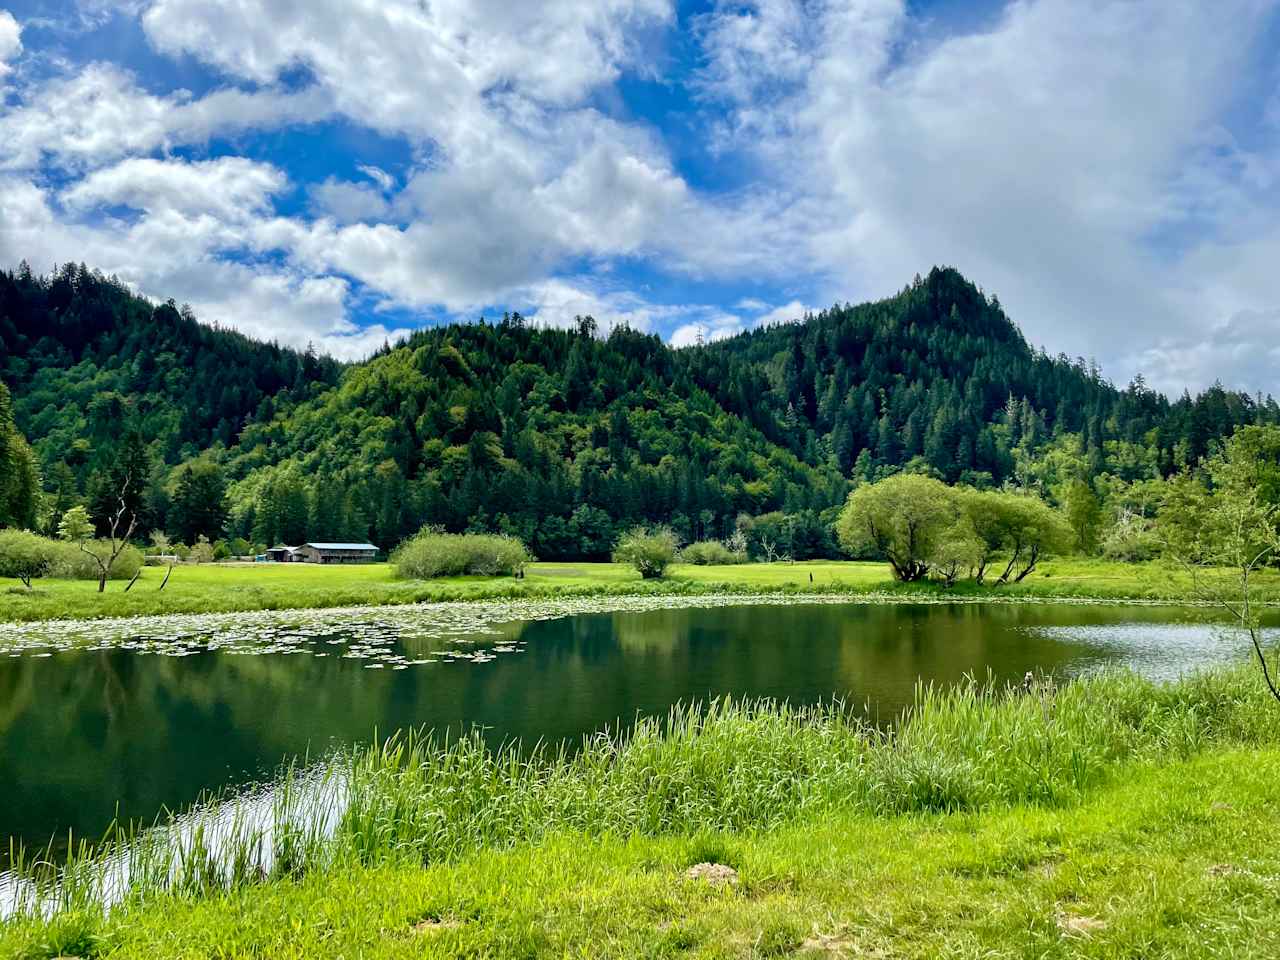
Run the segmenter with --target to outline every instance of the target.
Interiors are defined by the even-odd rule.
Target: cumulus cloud
[[[1055,1],[1011,3],[991,28],[917,47],[918,31],[903,0],[843,0],[820,7],[797,0],[772,0],[718,9],[706,29],[711,54],[704,78],[706,89],[733,102],[733,129],[746,132],[743,145],[785,165],[777,176],[797,190],[825,195],[824,215],[815,220],[810,252],[845,298],[888,293],[933,263],[955,264],[995,293],[1034,340],[1071,353],[1099,353],[1125,376],[1139,363],[1158,363],[1147,375],[1167,388],[1188,376],[1203,384],[1207,371],[1158,367],[1160,353],[1143,352],[1154,336],[1172,327],[1194,340],[1222,317],[1223,307],[1185,289],[1185,262],[1160,245],[1162,237],[1190,230],[1212,249],[1226,224],[1238,225],[1274,175],[1272,163],[1237,146],[1220,125],[1236,94],[1240,63],[1274,4],[1245,0],[1216,5]],[[784,92],[770,101],[760,90]]]
[[[305,4],[249,0],[80,0],[85,24],[136,15],[156,52],[202,63],[212,79],[201,95],[163,87],[124,64],[43,58],[41,71],[14,71],[0,103],[0,257],[83,260],[120,274],[148,294],[187,299],[218,321],[297,342],[313,339],[349,356],[397,332],[353,322],[353,303],[467,316],[498,303],[556,325],[590,312],[606,328],[618,323],[667,333],[678,345],[803,316],[816,304],[886,295],[936,262],[955,265],[998,296],[1032,341],[1073,354],[1096,354],[1119,381],[1140,370],[1166,390],[1223,380],[1267,387],[1268,335],[1280,322],[1279,230],[1280,134],[1275,102],[1248,92],[1277,65],[1256,40],[1275,19],[1276,0],[1227,0],[1213,5],[1147,0],[1014,0],[978,29],[920,24],[907,0],[716,0],[707,13],[677,21],[673,0],[557,0],[519,5],[497,0],[318,0]],[[335,118],[408,147],[403,165],[363,157],[295,183],[288,155],[181,159],[203,145]],[[677,123],[725,173],[724,183],[691,182],[662,117],[636,118],[623,106],[617,82],[627,73],[684,87],[694,99]],[[662,76],[661,41],[687,25],[701,65],[691,77]],[[23,49],[18,22],[0,12],[0,73]],[[651,288],[669,278],[724,304],[685,302]],[[627,287],[631,264],[645,267],[646,287]],[[757,296],[729,294],[741,282]]]
[[[330,112],[326,96],[315,90],[292,92],[270,89],[251,92],[225,87],[197,100],[183,89],[162,97],[143,90],[131,72],[108,63],[92,63],[79,70],[59,75],[20,91],[17,104],[0,112],[0,169],[35,169],[46,163],[73,170],[85,170],[129,156],[205,141],[216,134],[229,135],[252,128],[271,127],[316,120]]]
[[[612,329],[623,326],[646,333],[676,327],[670,338],[672,343],[678,346],[693,342],[700,328],[710,340],[712,331],[738,330],[742,328],[738,318],[715,307],[701,304],[658,304],[649,302],[632,292],[623,290],[599,290],[596,282],[586,277],[551,279],[517,292],[517,301],[529,304],[523,311],[537,324],[565,328],[573,326],[579,317],[591,316],[596,322],[601,333],[607,335]]]
[[[9,63],[21,53],[22,49],[21,35],[22,29],[12,14],[6,10],[0,9],[0,80],[13,70]]]

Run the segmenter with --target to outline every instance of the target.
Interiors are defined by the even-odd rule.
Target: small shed
[[[377,559],[378,549],[375,545],[367,543],[306,543],[296,549],[296,557],[304,562],[326,564],[370,563]]]
[[[266,559],[271,562],[295,562],[300,559],[297,554],[298,548],[281,544],[269,549],[265,553]]]

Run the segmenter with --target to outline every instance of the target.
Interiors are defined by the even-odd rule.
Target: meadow
[[[1196,599],[1191,579],[1184,571],[1159,562],[1117,563],[1100,560],[1064,559],[1046,561],[1022,583],[980,586],[964,580],[949,588],[935,582],[910,584],[895,583],[884,563],[845,561],[760,563],[720,566],[674,565],[663,580],[645,581],[628,565],[609,563],[530,563],[525,577],[445,577],[423,581],[397,579],[391,564],[332,566],[301,564],[217,564],[177,566],[163,592],[164,567],[146,567],[132,589],[125,593],[125,584],[112,581],[102,595],[92,581],[40,579],[30,592],[17,581],[0,579],[0,623],[44,620],[402,604],[423,602],[617,595],[651,595],[743,592],[836,593],[896,600],[955,598],[959,600],[1078,599],[1187,602]],[[1262,601],[1280,601],[1280,572],[1268,570],[1255,579]]]
[[[174,873],[166,863],[154,875],[180,877],[176,889],[152,885],[106,914],[91,896],[70,899],[53,919],[18,918],[0,927],[0,957],[611,957],[1270,957],[1280,948],[1275,915],[1280,859],[1269,840],[1280,805],[1280,756],[1274,709],[1253,672],[1237,668],[1160,685],[1124,673],[1002,691],[971,685],[943,693],[921,690],[914,710],[894,732],[867,730],[836,707],[794,711],[770,702],[678,711],[664,723],[645,721],[621,739],[596,738],[575,756],[492,753],[475,741],[394,740],[347,756],[351,801],[332,838],[300,844],[294,833],[268,876],[258,876],[244,856],[213,865],[198,855]],[[725,882],[707,881],[707,862]]]

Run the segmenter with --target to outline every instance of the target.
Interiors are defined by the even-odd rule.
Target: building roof
[[[302,546],[310,547],[321,550],[356,550],[367,551],[371,550],[376,552],[378,548],[375,545],[367,543],[307,543]]]

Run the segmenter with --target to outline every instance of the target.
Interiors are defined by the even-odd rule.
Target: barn
[[[367,543],[307,543],[295,549],[295,558],[307,563],[334,564],[369,563],[377,559],[378,549],[375,545]]]
[[[280,544],[266,551],[265,554],[266,559],[273,562],[295,562],[301,559],[297,555],[298,548]]]

